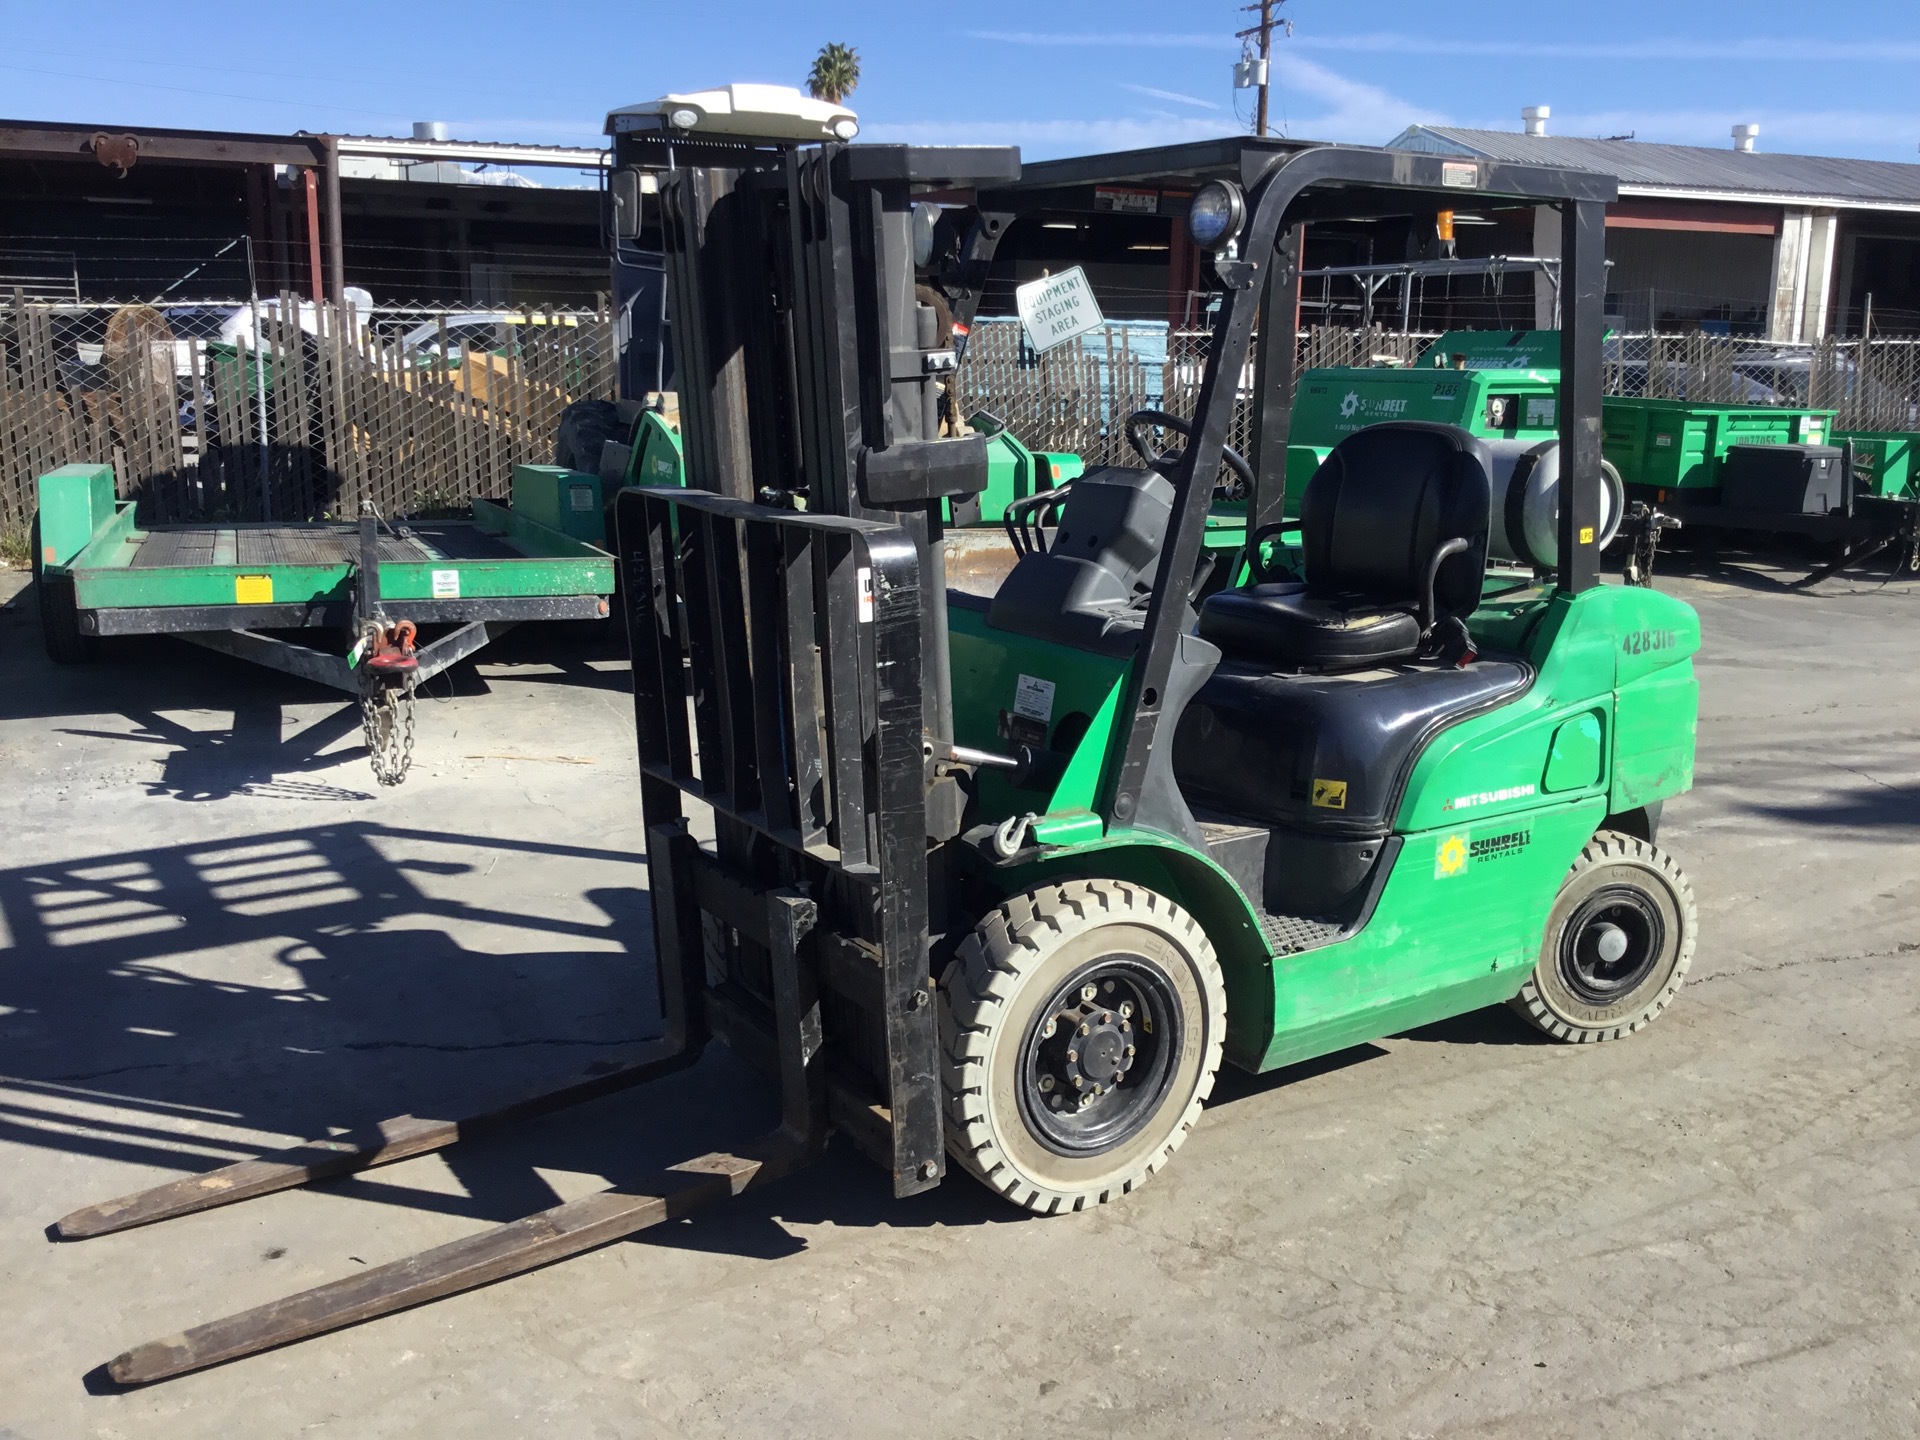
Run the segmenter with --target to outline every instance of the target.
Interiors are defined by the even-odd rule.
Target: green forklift
[[[684,1068],[714,1036],[772,1077],[781,1117],[766,1137],[127,1352],[107,1367],[121,1384],[160,1379],[486,1283],[601,1244],[792,1172],[836,1136],[879,1161],[902,1198],[934,1188],[955,1165],[1020,1208],[1056,1214],[1121,1199],[1166,1165],[1196,1124],[1222,1062],[1260,1073],[1492,1005],[1569,1044],[1625,1039],[1669,1006],[1694,956],[1698,915],[1687,879],[1656,842],[1662,804],[1691,786],[1697,701],[1695,612],[1656,591],[1599,584],[1602,244],[1613,179],[1588,172],[1252,138],[1207,143],[1229,174],[1198,187],[1182,220],[1221,296],[1198,402],[1148,464],[1088,469],[990,598],[947,592],[941,517],[987,485],[987,435],[941,436],[932,309],[916,300],[911,227],[916,199],[1013,186],[1017,151],[826,143],[793,149],[673,132],[664,122],[614,125],[614,164],[659,169],[688,487],[623,489],[614,502],[665,1038],[623,1067],[459,1121],[404,1118],[74,1213],[55,1233],[93,1235],[433,1150],[480,1129]],[[1313,476],[1300,507],[1301,573],[1278,576],[1263,533],[1282,522],[1280,467],[1250,463],[1244,583],[1212,584],[1202,545],[1235,393],[1257,339],[1262,445],[1284,454],[1301,226],[1311,220],[1425,210],[1463,191],[1559,209],[1567,287],[1556,524],[1525,583],[1487,584],[1493,501],[1485,441],[1444,423],[1381,423],[1342,438]],[[985,202],[945,291],[964,321],[1008,215]],[[1132,157],[1164,169],[1202,146]]]

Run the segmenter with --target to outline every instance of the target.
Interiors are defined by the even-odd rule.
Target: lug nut
[[[1095,999],[1098,993],[1096,986],[1091,983],[1087,983],[1083,988],[1081,993],[1083,1000],[1090,1002]]]
[[[1133,1012],[1133,1007],[1132,1003],[1123,1001],[1118,1008],[1120,1015],[1124,1018],[1130,1018]]]
[[[1055,1034],[1057,1030],[1057,1020],[1050,1018],[1045,1024],[1041,1031],[1042,1038],[1052,1038]]]
[[[1091,1105],[1094,1097],[1089,1094],[1084,1094],[1080,1097],[1079,1104],[1079,1108],[1084,1109]]]
[[[1130,1033],[1131,1029],[1130,1022],[1123,1020],[1119,1028],[1124,1033]]]
[[[1055,1087],[1056,1082],[1052,1076],[1048,1075],[1043,1075],[1039,1078],[1038,1087],[1043,1093],[1052,1091]]]
[[[1066,1057],[1069,1064],[1077,1064],[1079,1057],[1078,1051],[1070,1049],[1067,1053]]]
[[[1113,1023],[1113,1016],[1111,1012],[1102,1012],[1100,1024],[1109,1025]]]
[[[1130,1058],[1135,1055],[1136,1049],[1134,1045],[1129,1044],[1125,1047],[1123,1052],[1124,1056]]]
[[[1090,1035],[1090,1024],[1082,1023],[1078,1029],[1078,1035],[1084,1037]]]

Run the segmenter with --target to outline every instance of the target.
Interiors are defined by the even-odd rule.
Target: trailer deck
[[[611,555],[498,503],[475,501],[470,520],[385,520],[368,513],[355,522],[199,524],[141,528],[133,502],[117,500],[109,466],[71,465],[41,477],[36,560],[48,650],[57,661],[85,660],[99,637],[168,634],[359,696],[367,712],[369,748],[381,737],[410,737],[412,686],[475,652],[522,620],[605,619],[615,582]],[[385,783],[399,783],[410,744],[384,769],[377,754],[374,767]]]

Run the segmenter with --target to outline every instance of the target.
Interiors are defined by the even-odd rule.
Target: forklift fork
[[[779,1127],[736,1152],[711,1153],[453,1242],[129,1349],[106,1365],[117,1384],[139,1386],[338,1329],[525,1272],[674,1219],[792,1172],[818,1156],[827,1138],[826,1086],[811,934],[818,915],[813,901],[793,889],[764,893],[765,914],[751,928],[768,937],[782,1107]],[[659,970],[667,1035],[621,1067],[458,1120],[399,1117],[347,1136],[320,1140],[76,1211],[52,1227],[57,1238],[74,1239],[107,1234],[444,1149],[462,1139],[618,1092],[688,1067],[700,1057],[707,1035],[700,998],[703,961],[694,882],[699,850],[682,822],[653,826],[649,833],[656,919],[664,962]]]

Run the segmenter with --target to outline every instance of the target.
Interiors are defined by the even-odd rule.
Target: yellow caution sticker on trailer
[[[1579,544],[1584,545],[1590,545],[1594,543],[1595,537],[1595,527],[1582,527],[1579,533]]]
[[[267,604],[273,601],[273,582],[271,574],[244,574],[235,576],[235,604]]]
[[[1323,808],[1342,809],[1346,808],[1348,787],[1345,781],[1329,780],[1316,778],[1312,783],[1311,802],[1313,806]]]

